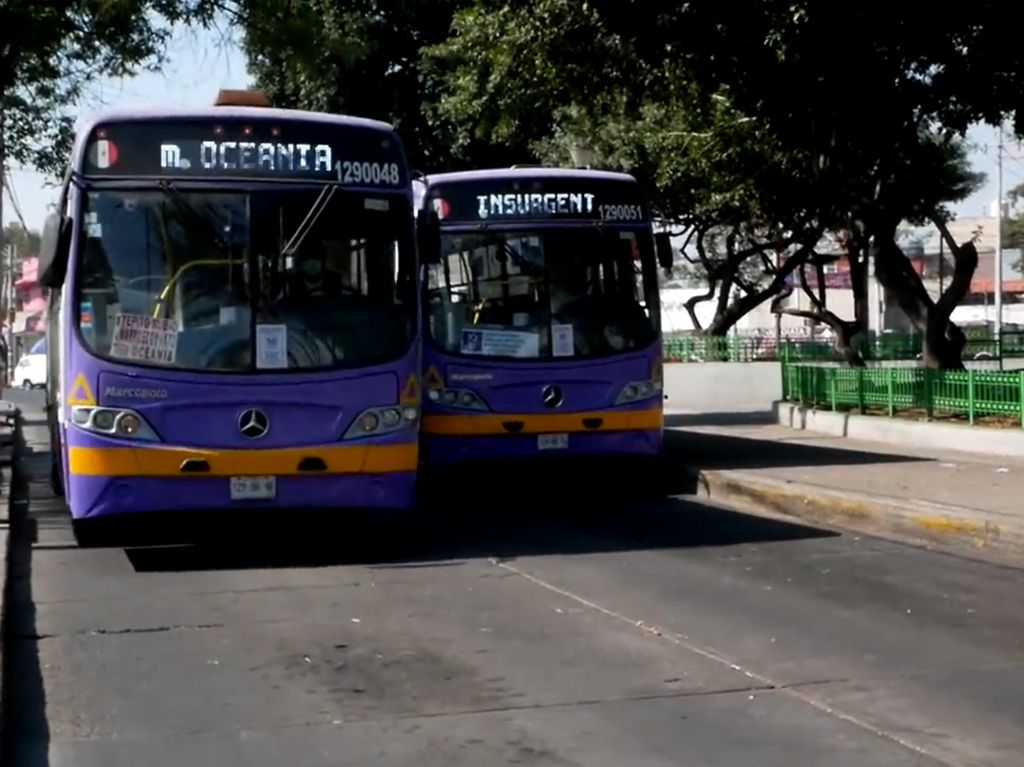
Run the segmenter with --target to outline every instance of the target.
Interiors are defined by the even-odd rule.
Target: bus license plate
[[[567,433],[560,433],[556,434],[542,434],[538,435],[538,450],[567,449],[569,436]]]
[[[230,477],[230,491],[232,500],[261,500],[274,499],[276,495],[276,477],[272,476],[257,477],[250,476],[246,477]]]

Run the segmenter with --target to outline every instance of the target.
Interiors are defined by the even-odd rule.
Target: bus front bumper
[[[417,443],[314,446],[269,450],[214,450],[164,446],[70,447],[68,458],[68,499],[72,517],[78,519],[146,512],[199,511],[270,509],[412,509],[415,501],[418,454]],[[272,482],[251,482],[245,497],[239,497],[237,477],[253,479],[273,478]]]
[[[663,442],[663,430],[655,429],[597,432],[591,433],[579,432],[540,434],[458,435],[424,434],[422,439],[424,463],[429,466],[437,466],[485,461],[524,460],[552,461],[562,459],[611,457],[622,456],[655,457],[661,455]]]

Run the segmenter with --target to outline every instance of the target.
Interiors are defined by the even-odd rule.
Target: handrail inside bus
[[[171,290],[173,290],[181,276],[186,270],[194,266],[205,265],[234,264],[245,265],[245,259],[238,260],[224,259],[202,259],[189,262],[180,267],[168,282],[155,301],[152,316],[157,319],[160,312]]]

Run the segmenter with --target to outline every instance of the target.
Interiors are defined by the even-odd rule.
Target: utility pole
[[[782,355],[782,327],[781,312],[775,312],[775,351],[776,355]],[[780,251],[777,247],[775,255],[775,269],[777,273],[781,267],[781,262]]]
[[[994,280],[994,299],[995,319],[994,328],[998,354],[1000,361],[1000,368],[1002,368],[1002,305],[1003,283],[1002,253],[1003,185],[1003,132],[1002,119],[997,129],[997,209],[995,247]]]
[[[6,254],[6,244],[4,240],[3,211],[3,200],[5,191],[6,171],[6,151],[4,111],[2,101],[0,101],[0,254]],[[0,382],[0,388],[5,383],[13,379],[13,366],[10,358],[12,353],[10,344],[12,333],[9,304],[4,306],[3,324],[0,326],[0,330],[5,329],[8,340],[8,349],[4,365],[4,380]],[[9,279],[9,271],[5,269],[4,279]]]
[[[6,335],[7,355],[6,367],[8,380],[13,384],[14,351],[13,332],[15,283],[14,274],[16,259],[16,246],[14,242],[8,244],[6,249],[5,282]]]

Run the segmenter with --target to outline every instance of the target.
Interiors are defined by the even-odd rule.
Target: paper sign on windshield
[[[111,344],[111,356],[119,359],[166,364],[175,363],[178,332],[175,324],[172,320],[141,315],[118,313],[115,318],[113,338]]]

